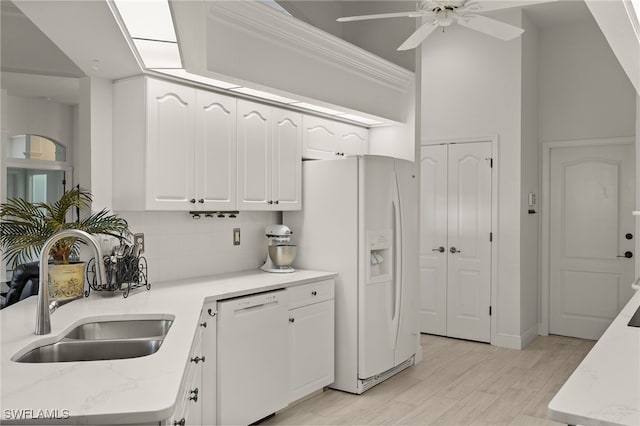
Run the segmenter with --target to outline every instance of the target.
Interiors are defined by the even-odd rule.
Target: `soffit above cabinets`
[[[310,25],[275,10],[258,2],[214,2],[200,1],[180,2],[172,1],[171,5],[184,67],[187,71],[237,83],[251,82],[257,88],[272,89],[275,93],[328,107],[339,106],[356,114],[360,112],[400,123],[406,122],[413,100],[415,87],[413,73]]]

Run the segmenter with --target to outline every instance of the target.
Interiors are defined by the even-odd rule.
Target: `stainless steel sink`
[[[17,362],[26,363],[41,363],[108,360],[134,358],[146,356],[157,352],[173,323],[173,319],[159,319],[124,319],[90,322],[79,325],[66,334],[62,339],[57,342],[40,346],[12,359]]]
[[[173,320],[161,319],[146,319],[144,320],[128,320],[110,321],[92,322],[79,325],[68,333],[65,337],[66,339],[83,340],[125,339],[149,338],[152,337],[164,338],[168,332],[172,324]]]
[[[96,340],[90,341],[84,340],[63,340],[56,343],[43,346],[33,349],[17,359],[16,362],[29,363],[43,363],[62,362],[107,360],[133,358],[145,356],[155,353],[160,347],[162,343],[162,339],[129,339],[125,340]]]

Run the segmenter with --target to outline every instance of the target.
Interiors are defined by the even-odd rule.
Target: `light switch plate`
[[[233,245],[238,246],[236,245],[240,245],[240,244],[241,239],[240,228],[233,228]]]

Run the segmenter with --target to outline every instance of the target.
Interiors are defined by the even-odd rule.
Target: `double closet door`
[[[420,298],[420,332],[486,342],[490,341],[490,315],[492,220],[492,142],[487,142],[421,146],[421,175]]]

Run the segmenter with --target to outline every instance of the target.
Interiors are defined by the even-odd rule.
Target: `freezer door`
[[[394,366],[394,355],[399,314],[398,309],[397,288],[401,247],[398,244],[399,237],[397,230],[400,221],[397,189],[393,159],[382,157],[367,156],[359,159],[359,224],[360,228],[359,285],[359,330],[358,377],[363,380],[379,374]]]

